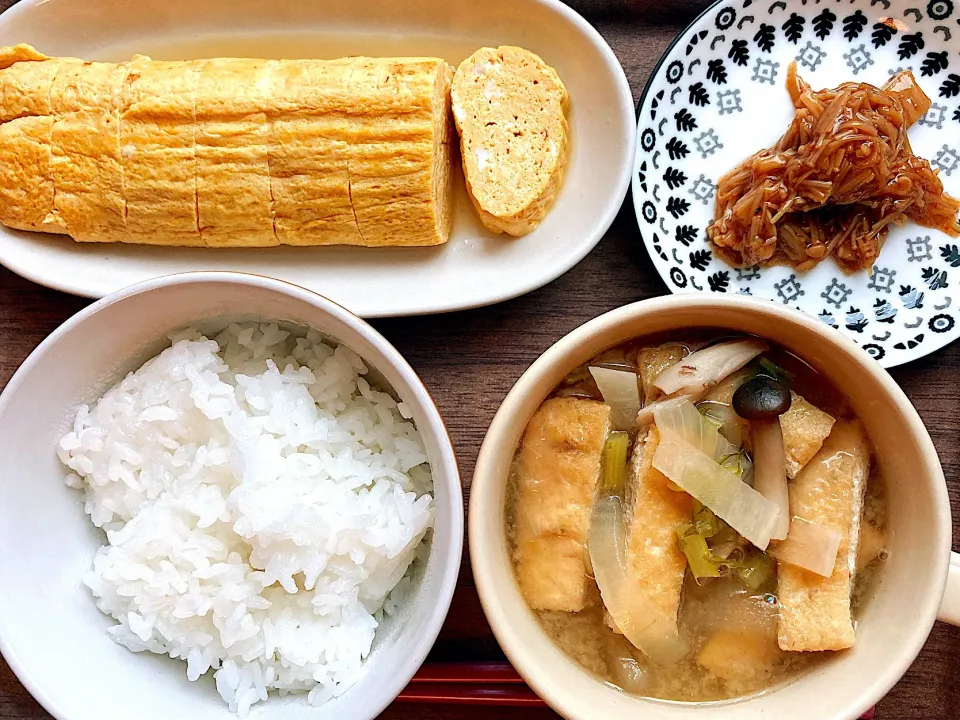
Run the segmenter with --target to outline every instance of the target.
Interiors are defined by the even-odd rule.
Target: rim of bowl
[[[486,617],[503,651],[534,691],[560,714],[571,718],[580,716],[568,715],[570,690],[541,670],[538,659],[517,640],[514,632],[515,622],[501,601],[495,576],[494,553],[486,551],[493,543],[506,542],[502,532],[490,535],[481,531],[481,516],[493,515],[502,518],[502,508],[498,507],[502,488],[508,479],[495,475],[497,448],[505,445],[505,437],[511,433],[519,407],[528,401],[541,376],[569,364],[566,358],[607,330],[662,311],[680,308],[708,313],[719,305],[769,319],[799,326],[814,333],[843,353],[889,397],[905,420],[924,457],[932,460],[925,463],[924,474],[929,480],[936,512],[931,520],[937,524],[943,539],[930,562],[941,583],[916,610],[914,628],[922,630],[901,646],[897,663],[891,664],[862,690],[860,698],[837,710],[835,717],[858,717],[879,701],[899,680],[919,653],[933,626],[947,577],[951,555],[952,525],[950,503],[945,479],[935,447],[918,413],[901,388],[881,366],[853,342],[803,313],[765,300],[746,297],[726,297],[703,293],[671,295],[639,301],[605,313],[583,324],[554,343],[523,373],[506,396],[494,417],[481,445],[472,479],[468,516],[469,551],[476,587]],[[706,314],[702,326],[711,327],[710,317]]]
[[[448,505],[453,542],[442,550],[434,546],[430,551],[443,553],[443,577],[439,584],[439,594],[432,613],[425,622],[425,631],[416,638],[406,657],[416,660],[407,671],[395,674],[383,688],[385,692],[374,717],[392,703],[423,663],[436,640],[449,611],[459,574],[464,540],[464,520],[462,482],[452,440],[433,397],[412,367],[393,345],[373,326],[329,298],[295,284],[255,274],[230,271],[190,271],[151,279],[125,287],[92,303],[67,319],[46,337],[25,359],[0,393],[0,417],[6,410],[8,399],[45,353],[62,337],[76,329],[92,316],[104,309],[133,297],[165,289],[198,284],[236,284],[264,289],[287,295],[333,317],[370,342],[409,387],[426,411],[428,428],[437,438],[442,473],[450,493]],[[3,635],[4,620],[0,617],[0,653],[16,677],[44,709],[59,720],[71,719],[33,678]],[[378,369],[379,363],[370,363]]]

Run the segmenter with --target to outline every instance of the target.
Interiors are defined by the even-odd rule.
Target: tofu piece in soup
[[[625,552],[627,572],[633,575],[636,586],[647,593],[652,608],[676,625],[686,566],[686,558],[677,546],[676,526],[692,518],[692,499],[687,493],[671,491],[668,479],[651,465],[660,439],[658,429],[653,425],[643,440],[638,440],[635,446],[625,490],[625,522],[627,534]]]
[[[778,597],[780,605],[778,640],[781,649],[791,651],[841,650],[854,645],[854,627],[851,612],[852,581],[855,570],[864,492],[870,468],[870,452],[867,439],[858,421],[838,421],[823,446],[790,485],[791,515],[839,532],[841,539],[833,574],[828,578],[782,562],[778,568]]]
[[[669,343],[656,347],[650,347],[640,350],[637,357],[637,365],[642,383],[645,405],[658,399],[663,394],[654,384],[656,377],[666,368],[678,362],[688,354],[686,348],[678,343]]]
[[[528,423],[519,456],[515,560],[518,581],[530,607],[539,610],[581,611],[586,605],[590,580],[586,566],[587,542],[605,442],[610,431],[610,407],[603,403],[577,398],[551,398],[544,402]]]
[[[791,479],[795,479],[802,469],[820,449],[835,423],[835,418],[808,402],[801,396],[792,391],[792,402],[788,411],[780,416],[780,421],[786,455],[787,476]]]
[[[722,629],[711,636],[697,655],[696,660],[699,665],[718,677],[728,682],[743,683],[757,680],[769,674],[779,655],[777,645],[770,636],[761,631],[748,629]]]

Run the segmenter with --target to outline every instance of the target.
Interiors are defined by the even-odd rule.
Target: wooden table
[[[502,399],[522,372],[552,343],[589,319],[621,305],[667,293],[641,242],[629,198],[607,235],[586,259],[562,278],[524,297],[484,309],[431,317],[385,320],[374,323],[413,365],[435,397],[452,434],[460,462],[467,498],[475,459],[487,427]],[[637,99],[647,78],[670,41],[707,5],[697,0],[633,1],[576,0],[572,5],[599,29],[618,55]],[[892,372],[917,407],[935,442],[950,486],[952,505],[960,510],[960,343]],[[960,704],[960,664],[953,661],[960,648],[960,631],[938,623],[918,659],[903,679],[877,707],[877,719],[922,720],[956,718]],[[86,305],[86,301],[41,288],[0,268],[0,388],[28,355],[56,326]],[[451,611],[430,659],[435,661],[499,659],[503,657],[484,618],[472,580],[469,558],[466,553]],[[394,705],[381,716],[386,719],[492,718],[541,720],[558,717],[550,711]],[[0,718],[8,720],[49,718],[0,659]],[[14,4],[9,0],[0,0],[0,8]]]

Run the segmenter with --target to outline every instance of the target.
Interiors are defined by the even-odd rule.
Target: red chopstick
[[[547,705],[524,682],[522,678],[508,662],[479,662],[475,663],[429,663],[424,665],[397,698],[396,702],[405,703],[467,705],[489,705],[531,707],[543,707]],[[872,720],[875,712],[873,707],[862,716],[861,720]]]
[[[529,707],[542,707],[546,704],[525,684],[523,679],[508,662],[486,662],[468,663],[432,663],[422,666],[411,682],[397,697],[397,702],[432,704],[522,706]]]
[[[435,683],[415,682],[407,686],[397,698],[397,702],[410,703],[468,705],[488,705],[542,707],[546,704],[525,685],[509,684],[483,684],[471,685],[446,682]]]
[[[524,680],[510,664],[505,662],[483,662],[473,663],[465,662],[463,663],[430,663],[423,665],[410,682],[415,684],[426,683],[491,684],[524,684]]]

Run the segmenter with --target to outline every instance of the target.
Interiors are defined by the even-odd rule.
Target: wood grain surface
[[[642,244],[629,197],[609,232],[594,251],[569,273],[547,286],[518,299],[483,309],[421,318],[381,320],[374,323],[412,364],[436,399],[451,432],[461,466],[467,497],[477,451],[493,414],[516,379],[548,346],[587,320],[618,306],[667,293]],[[638,99],[646,79],[671,41],[707,4],[696,0],[632,1],[577,0],[570,4],[594,24],[614,49]],[[953,508],[960,508],[960,344],[956,344],[892,372],[918,409],[935,442],[948,480]],[[960,648],[960,630],[938,623],[917,660],[902,680],[877,707],[876,719],[925,720],[954,718],[960,714],[960,666],[955,659]],[[0,388],[4,385],[28,354],[57,326],[88,302],[39,287],[0,268]],[[465,555],[451,612],[430,658],[434,661],[499,659],[503,657],[484,619],[471,576],[469,557]],[[416,719],[421,720],[498,718],[540,720],[558,717],[549,710],[519,710],[407,705],[393,705],[381,717],[391,720]],[[48,717],[0,659],[0,718],[7,720],[37,720]],[[14,3],[0,0],[0,8]]]

